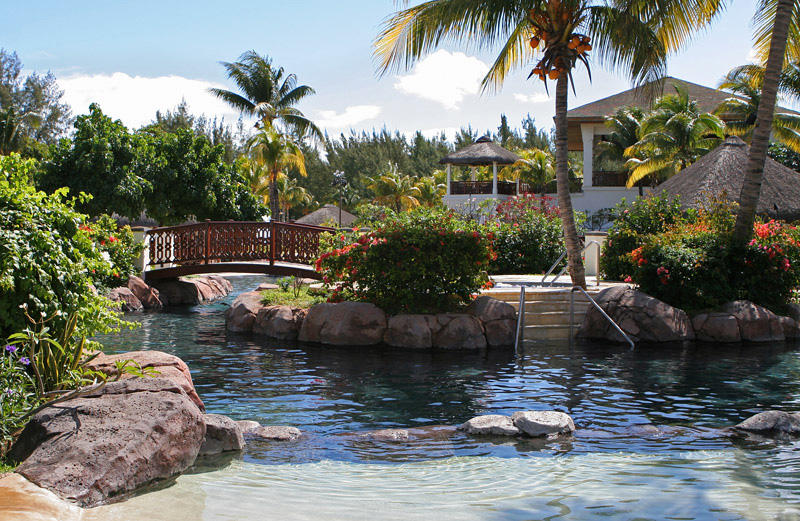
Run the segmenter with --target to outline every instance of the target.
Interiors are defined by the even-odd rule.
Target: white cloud
[[[525,103],[541,103],[549,101],[549,97],[543,93],[536,93],[529,95],[519,93],[515,93],[513,96],[518,102]]]
[[[239,113],[209,93],[208,88],[221,86],[202,80],[196,80],[178,76],[145,77],[133,76],[120,72],[109,74],[85,75],[74,75],[57,80],[64,91],[64,99],[71,107],[74,114],[86,113],[90,104],[96,102],[106,114],[116,119],[120,119],[130,128],[137,128],[152,121],[157,110],[171,110],[185,99],[192,113],[210,116],[224,116],[228,122],[233,122],[239,117]]]
[[[381,107],[374,105],[357,105],[346,107],[343,112],[337,113],[332,110],[325,110],[319,111],[319,117],[315,122],[320,128],[327,129],[341,129],[355,125],[362,122],[376,118],[381,112]]]
[[[402,92],[438,102],[448,109],[456,109],[466,96],[476,95],[479,91],[481,81],[489,69],[489,65],[475,57],[459,52],[451,53],[445,50],[439,50],[417,63],[410,74],[399,77],[394,87]]]
[[[746,58],[749,63],[760,63],[759,57],[757,52],[755,48],[751,48]]]

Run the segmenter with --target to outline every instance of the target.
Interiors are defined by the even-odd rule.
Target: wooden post
[[[209,265],[209,260],[210,238],[210,220],[207,219],[205,222],[206,228],[205,240],[204,255],[204,263]]]

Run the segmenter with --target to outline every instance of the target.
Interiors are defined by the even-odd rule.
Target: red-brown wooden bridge
[[[335,231],[331,228],[283,222],[271,222],[207,221],[201,223],[155,228],[148,231],[145,238],[149,257],[144,271],[145,280],[163,279],[195,274],[229,272],[266,274],[320,279],[313,265],[319,256],[320,234]]]

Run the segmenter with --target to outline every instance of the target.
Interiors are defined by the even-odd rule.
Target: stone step
[[[525,314],[532,314],[550,312],[569,312],[570,308],[570,301],[532,301],[525,303]],[[580,301],[576,300],[574,304],[574,309],[576,314],[580,313],[582,314],[586,312],[591,305],[588,301]],[[519,309],[519,303],[510,303],[517,312]]]
[[[569,302],[570,298],[570,292],[562,290],[543,290],[537,289],[526,291],[526,302],[539,301],[564,301]],[[497,292],[493,291],[482,293],[493,298],[511,303],[519,303],[519,290]],[[588,301],[584,295],[580,293],[575,293],[575,301]],[[594,291],[587,292],[594,298],[599,292]]]
[[[530,341],[566,340],[570,339],[570,327],[565,323],[564,325],[527,325],[524,329],[524,341]],[[577,334],[579,327],[575,327],[572,332]]]
[[[570,317],[570,312],[556,311],[558,312],[550,312],[531,314],[525,314],[525,325],[528,326],[547,325],[568,326]],[[579,313],[575,312],[573,319],[573,324],[579,326],[583,324],[585,313]]]

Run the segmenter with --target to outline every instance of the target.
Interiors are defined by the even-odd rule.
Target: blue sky
[[[232,123],[236,114],[204,92],[210,85],[230,87],[219,61],[233,61],[248,48],[266,54],[318,91],[299,107],[331,133],[385,127],[407,132],[419,129],[431,134],[443,130],[450,134],[459,127],[469,125],[481,130],[497,127],[500,113],[506,113],[513,125],[529,112],[541,127],[552,125],[553,105],[539,81],[525,81],[523,71],[514,75],[499,94],[480,94],[476,86],[492,56],[450,47],[437,52],[410,71],[377,77],[370,47],[384,19],[398,7],[393,0],[220,2],[167,0],[155,1],[52,1],[20,2],[1,0],[0,5],[0,46],[18,52],[28,71],[54,71],[75,113],[85,112],[90,101],[99,102],[103,110],[134,128],[153,119],[156,108],[172,108],[184,97],[194,112],[223,116]],[[714,87],[729,68],[749,61],[752,39],[751,19],[756,5],[755,1],[732,1],[727,10],[707,32],[697,36],[685,50],[670,59],[669,74]],[[577,73],[577,97],[569,99],[572,108],[629,87],[626,79],[595,66],[591,85],[583,72]]]

